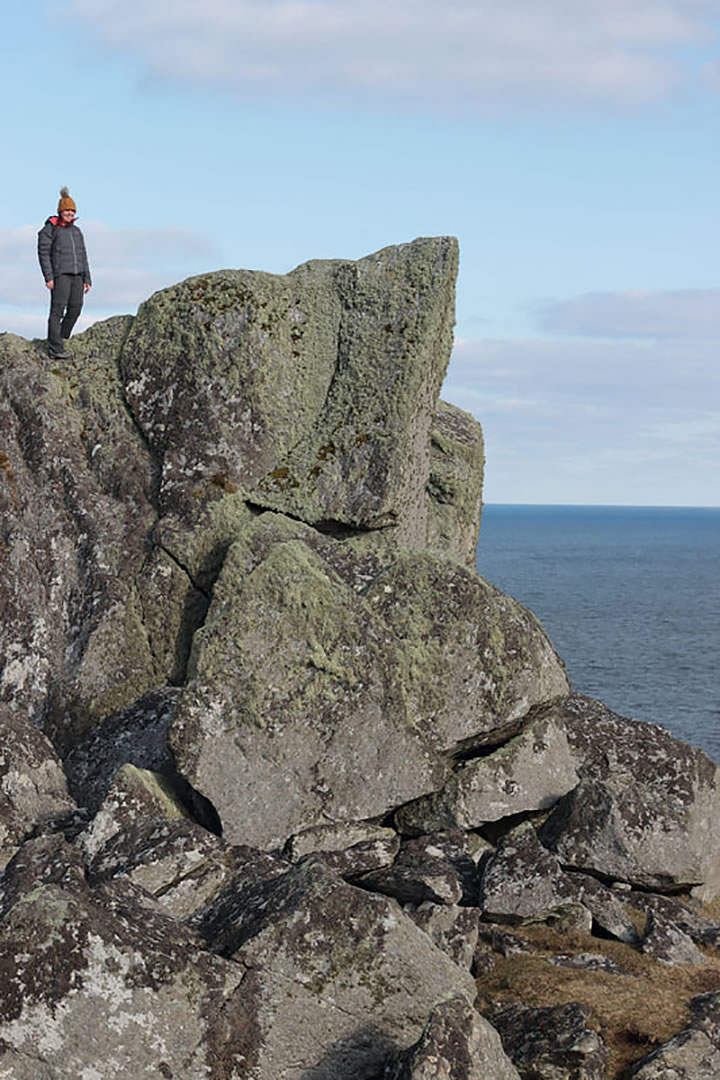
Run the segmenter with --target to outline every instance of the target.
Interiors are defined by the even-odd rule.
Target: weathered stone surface
[[[0,336],[0,511],[3,519],[0,646],[0,698],[35,721],[44,720],[59,740],[67,729],[81,730],[109,711],[137,697],[156,677],[152,656],[139,625],[133,575],[143,562],[145,538],[153,520],[150,458],[125,409],[116,365],[131,320],[123,317],[90,329],[78,339],[74,361],[60,367],[30,343],[9,334]]]
[[[528,823],[524,823],[509,832],[499,843],[495,853],[486,864],[481,882],[480,895],[481,910],[486,918],[501,921],[520,921],[529,917],[535,918],[575,898],[574,890],[558,861],[541,846],[534,828]]]
[[[564,730],[548,718],[541,716],[530,721],[521,732],[491,754],[465,762],[459,765],[443,789],[401,808],[396,815],[396,822],[401,831],[408,832],[448,828],[469,829],[519,813],[550,807],[561,797],[577,785],[576,760],[570,751]]]
[[[595,878],[579,873],[573,873],[567,876],[575,890],[576,899],[591,913],[593,921],[603,932],[627,944],[635,944],[640,936],[624,902],[618,894],[605,886]]]
[[[601,1037],[589,1025],[588,1011],[580,1004],[572,1003],[551,1008],[531,1008],[520,1004],[512,1005],[494,1014],[491,1020],[501,1037],[504,1050],[517,1068],[521,1077],[534,1080],[606,1080],[609,1052]]]
[[[482,431],[479,423],[469,414],[440,400],[436,409],[431,432],[430,451],[430,473],[427,485],[429,504],[427,543],[428,549],[456,559],[468,568],[475,569],[477,544],[482,506],[482,490],[484,467],[484,449]]]
[[[339,568],[336,541],[278,515],[264,515],[228,551],[204,628],[196,634],[188,683],[171,726],[171,742],[179,768],[194,787],[212,799],[229,840],[269,848],[281,846],[290,835],[318,825],[381,817],[400,804],[440,786],[450,770],[445,751],[473,734],[516,724],[532,704],[564,692],[565,674],[538,623],[525,610],[459,566],[424,555],[401,555],[359,595],[348,582],[347,551]],[[269,803],[266,796],[269,785],[275,794]]]
[[[434,843],[432,837],[422,837],[404,843],[392,865],[360,876],[355,883],[362,887],[394,897],[402,904],[418,905],[426,901],[437,904],[457,904],[463,897],[463,884],[457,869],[442,847]]]
[[[720,923],[707,917],[676,898],[642,891],[632,891],[628,896],[628,903],[633,907],[647,913],[652,911],[673,924],[690,937],[696,944],[714,947],[720,946]]]
[[[132,825],[139,819],[148,818],[155,820],[187,818],[189,813],[162,775],[130,765],[124,765],[117,773],[112,785],[91,824],[80,839],[87,858],[91,859],[115,835]]]
[[[441,237],[388,248],[357,262],[310,262],[283,277],[245,271],[226,271],[195,278],[157,294],[140,307],[123,353],[128,401],[149,444],[162,459],[161,506],[183,507],[188,514],[197,498],[193,491],[219,477],[227,485],[241,486],[255,502],[312,523],[330,520],[364,528],[396,526],[401,543],[424,544],[426,527],[425,487],[429,473],[429,432],[452,341],[454,286],[458,258],[456,241]]]
[[[387,1067],[384,1076],[385,1080],[498,1080],[519,1080],[519,1074],[504,1052],[498,1035],[491,1024],[470,1007],[463,998],[454,998],[437,1006],[433,1011],[418,1043],[400,1056],[398,1061]]]
[[[281,847],[290,835],[322,823],[341,823],[384,815],[398,803],[440,783],[447,767],[432,758],[429,747],[410,722],[403,701],[396,650],[384,624],[361,597],[343,583],[311,546],[295,538],[299,525],[274,516],[270,522],[263,519],[230,549],[215,589],[206,625],[196,637],[191,663],[192,676],[171,726],[171,740],[178,766],[194,787],[212,798],[228,840],[268,848]]]
[[[417,1039],[435,1002],[448,994],[462,995],[470,1003],[476,993],[472,977],[441,952],[392,899],[351,887],[330,874],[318,858],[310,857],[274,881],[247,892],[232,919],[225,919],[223,932],[212,947],[253,969],[256,982],[256,1006],[251,1018],[260,1049],[254,1080],[274,1080],[281,1076],[298,1080],[304,1075],[323,1080],[369,1078],[381,1070],[392,1048],[408,1046]]]
[[[233,877],[232,854],[220,839],[187,819],[161,820],[144,817],[128,824],[111,835],[89,861],[88,878],[93,885],[122,877],[156,897],[164,912],[177,919],[186,919],[200,911],[230,883]]]
[[[390,628],[399,644],[398,663],[411,721],[430,738],[438,751],[444,754],[464,753],[483,745],[495,745],[520,729],[522,721],[533,706],[564,696],[568,684],[564,668],[535,616],[472,572],[424,553],[401,557],[370,585],[366,594],[370,608]]]
[[[551,957],[550,961],[554,966],[591,972],[600,972],[611,974],[621,975],[622,973],[615,962],[606,955],[585,952],[572,955],[558,955]]]
[[[434,944],[457,964],[468,970],[472,968],[478,937],[479,911],[475,908],[433,903],[425,901],[416,908],[409,904],[405,908],[406,913],[418,927],[428,934]]]
[[[33,888],[3,905],[0,920],[0,1068],[20,1066],[25,1072],[30,1059],[37,1063],[37,1075],[93,1076],[100,1080],[115,1080],[120,1076],[246,1077],[248,1072],[242,1021],[245,969],[199,950],[191,935],[176,923],[162,916],[150,898],[126,884],[117,883],[91,891],[80,874],[68,880],[67,869],[61,881],[42,875]],[[6,873],[10,894],[18,868],[12,863]]]
[[[396,834],[391,838],[361,842],[343,850],[314,852],[313,857],[320,859],[326,867],[338,876],[344,878],[354,884],[366,874],[392,865],[400,848],[400,839]]]
[[[703,1031],[688,1029],[667,1042],[634,1066],[632,1076],[642,1080],[716,1080],[720,1073],[720,1052]]]
[[[178,692],[175,688],[167,688],[161,691],[148,693],[129,707],[109,716],[70,752],[64,763],[70,789],[78,802],[96,812],[107,795],[118,772],[128,764],[147,771],[168,774],[173,768],[169,752],[167,735],[169,719],[175,708]]]
[[[695,944],[690,936],[660,915],[650,910],[647,916],[645,931],[641,944],[641,950],[660,962],[668,965],[701,964],[705,963],[705,958]]]
[[[577,758],[582,784],[562,799],[540,832],[542,841],[563,863],[657,890],[694,886],[701,899],[709,899],[720,891],[720,835],[714,826],[720,809],[716,767],[703,752],[679,741],[657,726],[621,718],[596,701],[574,694],[559,705],[551,707],[547,713],[565,727],[570,745]]]
[[[23,841],[34,829],[50,819],[72,812],[76,805],[69,794],[61,764],[49,740],[36,728],[8,707],[0,705],[0,871],[5,866]]]
[[[714,1080],[720,1073],[720,993],[706,993],[696,997],[689,1003],[693,1021],[690,1026],[636,1064],[631,1074],[643,1080]]]
[[[283,855],[294,863],[304,856],[316,852],[333,852],[344,851],[359,844],[389,841],[397,841],[397,834],[391,829],[363,821],[344,824],[313,827],[289,839],[284,848]]]

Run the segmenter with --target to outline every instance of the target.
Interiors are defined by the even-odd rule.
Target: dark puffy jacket
[[[91,284],[91,275],[82,231],[74,224],[67,226],[59,225],[59,217],[53,216],[48,218],[38,235],[38,257],[45,280],[49,281],[61,274],[81,274],[84,283]]]

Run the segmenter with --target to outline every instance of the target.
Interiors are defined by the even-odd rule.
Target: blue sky
[[[5,218],[0,228],[0,330],[43,337],[48,299],[35,257],[35,232],[55,208],[60,184],[69,184],[90,249],[95,285],[87,300],[82,323],[132,310],[154,290],[210,268],[246,267],[281,273],[310,258],[355,257],[422,235],[456,234],[461,245],[456,344],[442,396],[477,415],[486,432],[486,500],[496,502],[720,505],[720,274],[720,139],[720,0],[386,0],[27,0],[4,11],[3,62]]]

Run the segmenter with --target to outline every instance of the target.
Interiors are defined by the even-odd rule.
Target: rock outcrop
[[[283,277],[228,270],[191,279],[151,297],[134,316],[112,319],[72,339],[72,361],[59,369],[35,343],[0,335],[0,733],[0,1076],[5,1080],[158,1076],[171,1080],[511,1080],[519,1076],[603,1076],[613,1058],[591,1007],[516,997],[501,965],[542,962],[555,978],[630,979],[619,953],[601,954],[603,941],[662,972],[699,972],[712,992],[720,925],[693,906],[720,894],[717,769],[703,753],[572,692],[561,661],[534,615],[475,574],[474,556],[482,505],[483,442],[476,420],[437,399],[451,347],[457,244],[445,237],[389,248],[359,261],[311,262]],[[715,1067],[714,1005],[706,998],[694,1026],[637,1044],[638,1075],[655,1076],[666,1059],[676,1070]]]

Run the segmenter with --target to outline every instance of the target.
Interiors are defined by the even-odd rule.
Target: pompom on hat
[[[76,213],[76,205],[73,199],[70,197],[68,187],[65,186],[60,189],[60,199],[58,205],[58,213],[64,210],[71,210]]]

